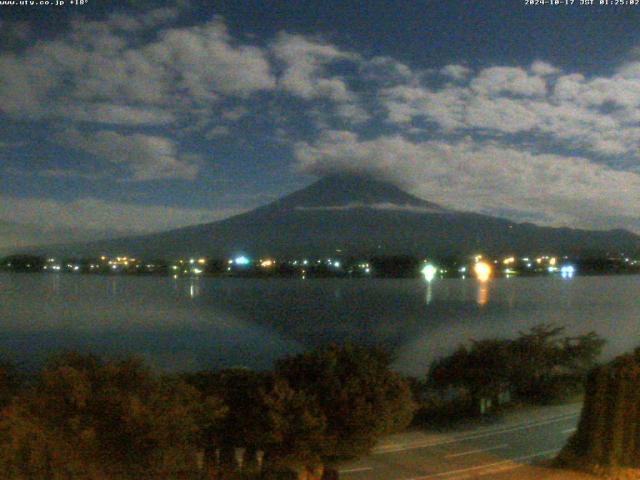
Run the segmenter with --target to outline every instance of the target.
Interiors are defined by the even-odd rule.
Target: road
[[[472,478],[518,478],[517,470],[538,461],[553,457],[564,445],[576,427],[581,407],[580,403],[558,406],[528,409],[507,414],[501,420],[490,425],[469,424],[465,427],[444,434],[426,431],[405,433],[386,438],[366,457],[339,465],[340,478],[354,480],[457,480]]]

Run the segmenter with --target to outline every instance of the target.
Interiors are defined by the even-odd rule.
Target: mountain
[[[34,246],[41,245],[41,246],[55,244],[77,242],[86,242],[92,239],[103,238],[108,238],[107,234],[101,231],[83,230],[75,228],[68,228],[60,227],[58,228],[46,227],[34,224],[24,224],[0,220],[0,255],[30,248]],[[112,233],[111,238],[116,235]]]
[[[640,236],[624,230],[594,231],[565,228],[540,227],[530,223],[517,223],[506,219],[448,209],[408,194],[395,185],[370,178],[351,175],[334,175],[323,178],[311,185],[257,209],[219,221],[143,236],[59,246],[48,249],[48,253],[69,255],[106,254],[122,254],[163,257],[201,255],[224,257],[242,253],[258,256],[332,256],[338,251],[345,255],[397,254],[432,255],[469,254],[480,251],[487,253],[577,253],[590,251],[607,252],[640,252]]]

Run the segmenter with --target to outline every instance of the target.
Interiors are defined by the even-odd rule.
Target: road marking
[[[373,470],[373,468],[371,467],[354,467],[356,468],[345,469],[339,470],[339,473],[343,474],[354,473]]]
[[[553,449],[539,452],[532,454],[511,458],[496,462],[470,467],[432,474],[420,477],[414,477],[406,480],[426,480],[443,477],[450,477],[454,475],[462,473],[473,472],[491,467],[501,467],[498,471],[506,471],[508,470],[522,467],[524,465],[518,464],[511,464],[511,463],[543,456],[547,456],[553,453],[557,453],[560,449]],[[494,471],[489,471],[475,475],[484,475],[494,473]],[[466,478],[466,476],[454,477],[457,479]]]
[[[573,428],[562,430],[561,434],[562,433],[564,434],[568,433],[572,433],[576,431],[576,428],[575,427]]]
[[[466,440],[476,439],[490,436],[499,435],[512,432],[519,430],[536,427],[568,420],[573,417],[577,417],[579,412],[568,414],[543,420],[507,426],[500,427],[490,430],[482,431],[454,437],[449,439],[422,442],[418,442],[413,444],[394,444],[377,447],[370,453],[374,454],[383,454],[394,453],[402,451],[456,443]]]
[[[470,450],[458,453],[445,455],[445,458],[454,458],[477,453],[481,453],[486,452],[507,448],[509,446],[506,444],[502,444],[496,446],[485,448]]]

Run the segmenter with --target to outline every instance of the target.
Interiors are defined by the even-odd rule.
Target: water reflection
[[[634,348],[638,337],[629,333],[637,330],[640,313],[640,276],[602,277],[577,277],[568,282],[556,277],[494,279],[483,284],[474,280],[439,279],[426,286],[424,280],[283,280],[141,277],[118,277],[62,275],[0,275],[0,349],[20,360],[41,359],[51,352],[66,348],[83,348],[98,352],[127,352],[145,355],[163,368],[188,368],[243,365],[266,369],[281,356],[332,342],[352,342],[385,346],[398,354],[397,369],[406,374],[423,375],[434,356],[444,354],[466,340],[509,335],[543,322],[566,326],[568,334],[575,335],[594,330],[608,339],[607,347],[618,352]]]
[[[489,299],[488,285],[488,281],[477,281],[477,292],[476,301],[478,305],[482,306],[486,305]]]
[[[189,296],[192,300],[193,299],[200,295],[200,287],[199,278],[192,278],[190,279],[189,288]]]
[[[427,282],[426,299],[426,304],[428,305],[432,302],[433,296],[432,284],[429,280],[429,282]]]

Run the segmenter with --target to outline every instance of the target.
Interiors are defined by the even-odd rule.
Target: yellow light
[[[263,260],[260,262],[260,266],[264,268],[268,268],[273,266],[275,262],[273,260],[267,259],[268,260]]]
[[[513,256],[511,257],[506,258],[503,260],[503,264],[507,265],[511,264],[515,262],[515,258]]]
[[[556,257],[551,257],[549,260],[549,265],[554,266],[557,264],[557,261]]]
[[[482,261],[475,264],[474,268],[474,272],[478,280],[482,282],[486,282],[490,279],[492,272],[492,268],[490,264]]]
[[[199,259],[198,260],[198,264],[203,265],[206,263],[206,259],[205,258],[201,258]]]

